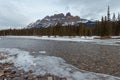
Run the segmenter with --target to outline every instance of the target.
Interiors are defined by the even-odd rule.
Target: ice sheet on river
[[[56,75],[60,77],[67,77],[68,80],[120,80],[120,78],[108,75],[95,73],[91,72],[89,72],[77,69],[77,68],[71,65],[66,63],[63,59],[59,57],[49,56],[44,55],[40,55],[36,57],[32,56],[28,51],[24,51],[19,49],[14,48],[10,49],[12,48],[0,48],[0,53],[2,53],[2,54],[7,56],[9,58],[1,60],[0,61],[0,62],[4,63],[5,62],[14,62],[15,66],[20,69],[24,69],[26,71],[32,70],[38,75],[43,75],[47,73],[49,73],[53,75]]]
[[[111,36],[112,39],[103,39],[105,40],[98,39],[94,39],[97,38],[101,38],[98,36],[90,36],[92,37],[88,36],[84,36],[78,37],[80,36],[73,37],[65,36],[61,37],[57,36],[56,37],[52,36],[51,37],[45,36],[39,37],[41,36],[7,36],[5,37],[12,38],[22,38],[26,39],[24,38],[29,39],[36,39],[45,40],[49,40],[62,41],[66,41],[79,42],[89,42],[97,44],[106,45],[115,45],[120,46],[120,36]]]

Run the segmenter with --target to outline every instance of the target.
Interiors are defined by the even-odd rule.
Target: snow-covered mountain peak
[[[47,16],[40,20],[35,21],[37,22],[31,23],[26,27],[29,28],[35,28],[48,27],[52,26],[52,27],[56,26],[57,23],[59,23],[64,26],[71,25],[75,25],[81,22],[84,23],[90,22],[88,21],[90,20],[80,18],[79,16],[74,16],[70,14],[72,13],[69,12],[64,15],[63,13],[57,14],[55,14],[51,16]]]

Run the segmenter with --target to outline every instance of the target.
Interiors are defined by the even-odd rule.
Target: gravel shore
[[[65,78],[59,77],[54,75],[48,74],[42,75],[44,76],[40,75],[36,75],[32,70],[27,71],[27,72],[21,69],[19,69],[16,67],[15,66],[13,62],[8,62],[4,63],[0,63],[0,80],[68,80]],[[6,59],[9,57],[2,54],[0,54],[0,60]]]
[[[23,70],[17,70],[17,68],[15,68],[13,63],[3,63],[5,64],[0,63],[0,80],[68,80],[65,78],[60,78],[60,77],[48,74],[47,74],[43,76],[38,75],[34,74],[32,70],[28,71],[30,72],[26,72]]]

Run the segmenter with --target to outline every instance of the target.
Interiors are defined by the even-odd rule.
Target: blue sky
[[[118,13],[120,9],[120,4],[119,6],[120,0],[0,0],[0,29],[15,28],[19,28],[24,27],[28,24],[37,20],[37,19],[41,19],[47,15],[51,15],[59,13],[64,13],[71,12],[72,15],[77,15],[83,18],[90,19],[100,19],[100,17],[106,15],[107,6],[110,5],[111,9],[111,14],[113,14],[113,12]]]

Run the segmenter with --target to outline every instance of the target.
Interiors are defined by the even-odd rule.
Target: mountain
[[[88,19],[83,19],[78,16],[76,16],[70,15],[72,14],[68,12],[65,16],[63,13],[57,14],[55,14],[51,16],[47,16],[45,17],[41,20],[37,20],[36,22],[32,23],[31,23],[26,27],[29,28],[39,28],[44,27],[44,28],[52,26],[53,27],[57,25],[57,23],[59,23],[63,26],[72,25],[78,25],[79,23],[83,23],[85,25],[90,26],[88,25],[93,25],[96,23],[94,21],[86,20]]]

